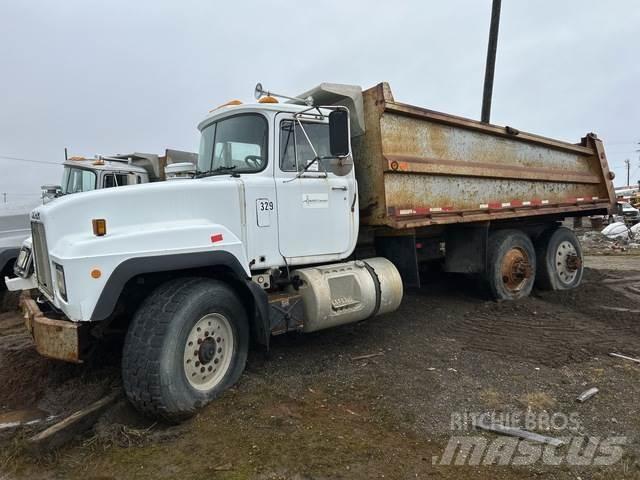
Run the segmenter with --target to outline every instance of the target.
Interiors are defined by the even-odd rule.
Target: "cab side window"
[[[281,122],[280,131],[280,167],[282,171],[300,171],[308,164],[313,161],[315,157],[314,148],[319,157],[326,157],[330,156],[329,132],[329,127],[327,123],[309,122],[302,122],[304,129],[304,133],[299,123],[292,120],[285,120]],[[315,162],[311,170],[317,170],[319,162]],[[313,147],[310,145],[309,139]]]
[[[128,179],[126,174],[108,174],[104,177],[103,184],[103,188],[109,188],[126,185],[128,184]]]

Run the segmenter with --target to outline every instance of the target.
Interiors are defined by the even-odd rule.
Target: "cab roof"
[[[106,158],[101,160],[96,158],[70,159],[63,163],[64,166],[88,169],[96,171],[124,171],[145,174],[149,173],[144,168],[128,163],[127,159],[111,160]]]
[[[209,113],[198,125],[198,129],[200,130],[210,123],[216,118],[220,116],[225,116],[231,112],[235,113],[264,112],[281,113],[279,112],[290,113],[297,113],[311,108],[305,105],[299,105],[284,103],[261,103],[256,102],[252,103],[230,104],[223,105],[212,110]]]

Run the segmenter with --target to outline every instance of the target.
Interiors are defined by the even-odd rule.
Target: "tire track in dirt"
[[[605,276],[597,272],[588,272],[586,284],[575,290],[556,292],[538,292],[537,296],[513,302],[479,304],[476,309],[451,315],[447,322],[438,322],[434,325],[436,333],[462,342],[465,349],[492,352],[505,356],[529,360],[553,367],[585,361],[594,356],[616,351],[622,351],[634,354],[640,353],[640,316],[633,312],[611,312],[601,307],[609,305],[620,305],[624,308],[640,308],[640,286],[634,286],[634,281],[604,284]]]

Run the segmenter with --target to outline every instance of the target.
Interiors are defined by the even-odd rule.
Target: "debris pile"
[[[630,227],[629,227],[623,222],[615,222],[605,227],[601,232],[604,235],[608,238],[615,239],[640,240],[640,224],[636,224]]]
[[[631,249],[640,249],[640,223],[628,228],[623,222],[616,222],[607,226],[601,231],[587,230],[578,234],[579,239],[586,253],[593,253],[600,252],[604,253],[611,252],[624,252]]]

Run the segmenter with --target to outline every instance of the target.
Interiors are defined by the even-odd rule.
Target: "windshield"
[[[299,123],[295,121],[295,129],[293,120],[285,120],[281,122],[280,141],[281,150],[280,165],[282,171],[300,171],[314,160],[315,155]],[[302,122],[305,131],[317,153],[318,157],[323,158],[330,157],[329,126],[327,123],[308,122]],[[315,162],[309,169],[311,171],[318,171],[318,162]]]
[[[83,192],[93,190],[96,188],[96,173],[90,170],[65,166],[64,169],[61,188],[63,194],[69,194]]]
[[[267,164],[267,149],[268,127],[267,120],[260,114],[243,114],[218,121],[204,128],[202,132],[198,161],[198,174],[209,174],[234,172],[235,173],[249,173],[261,171]]]

